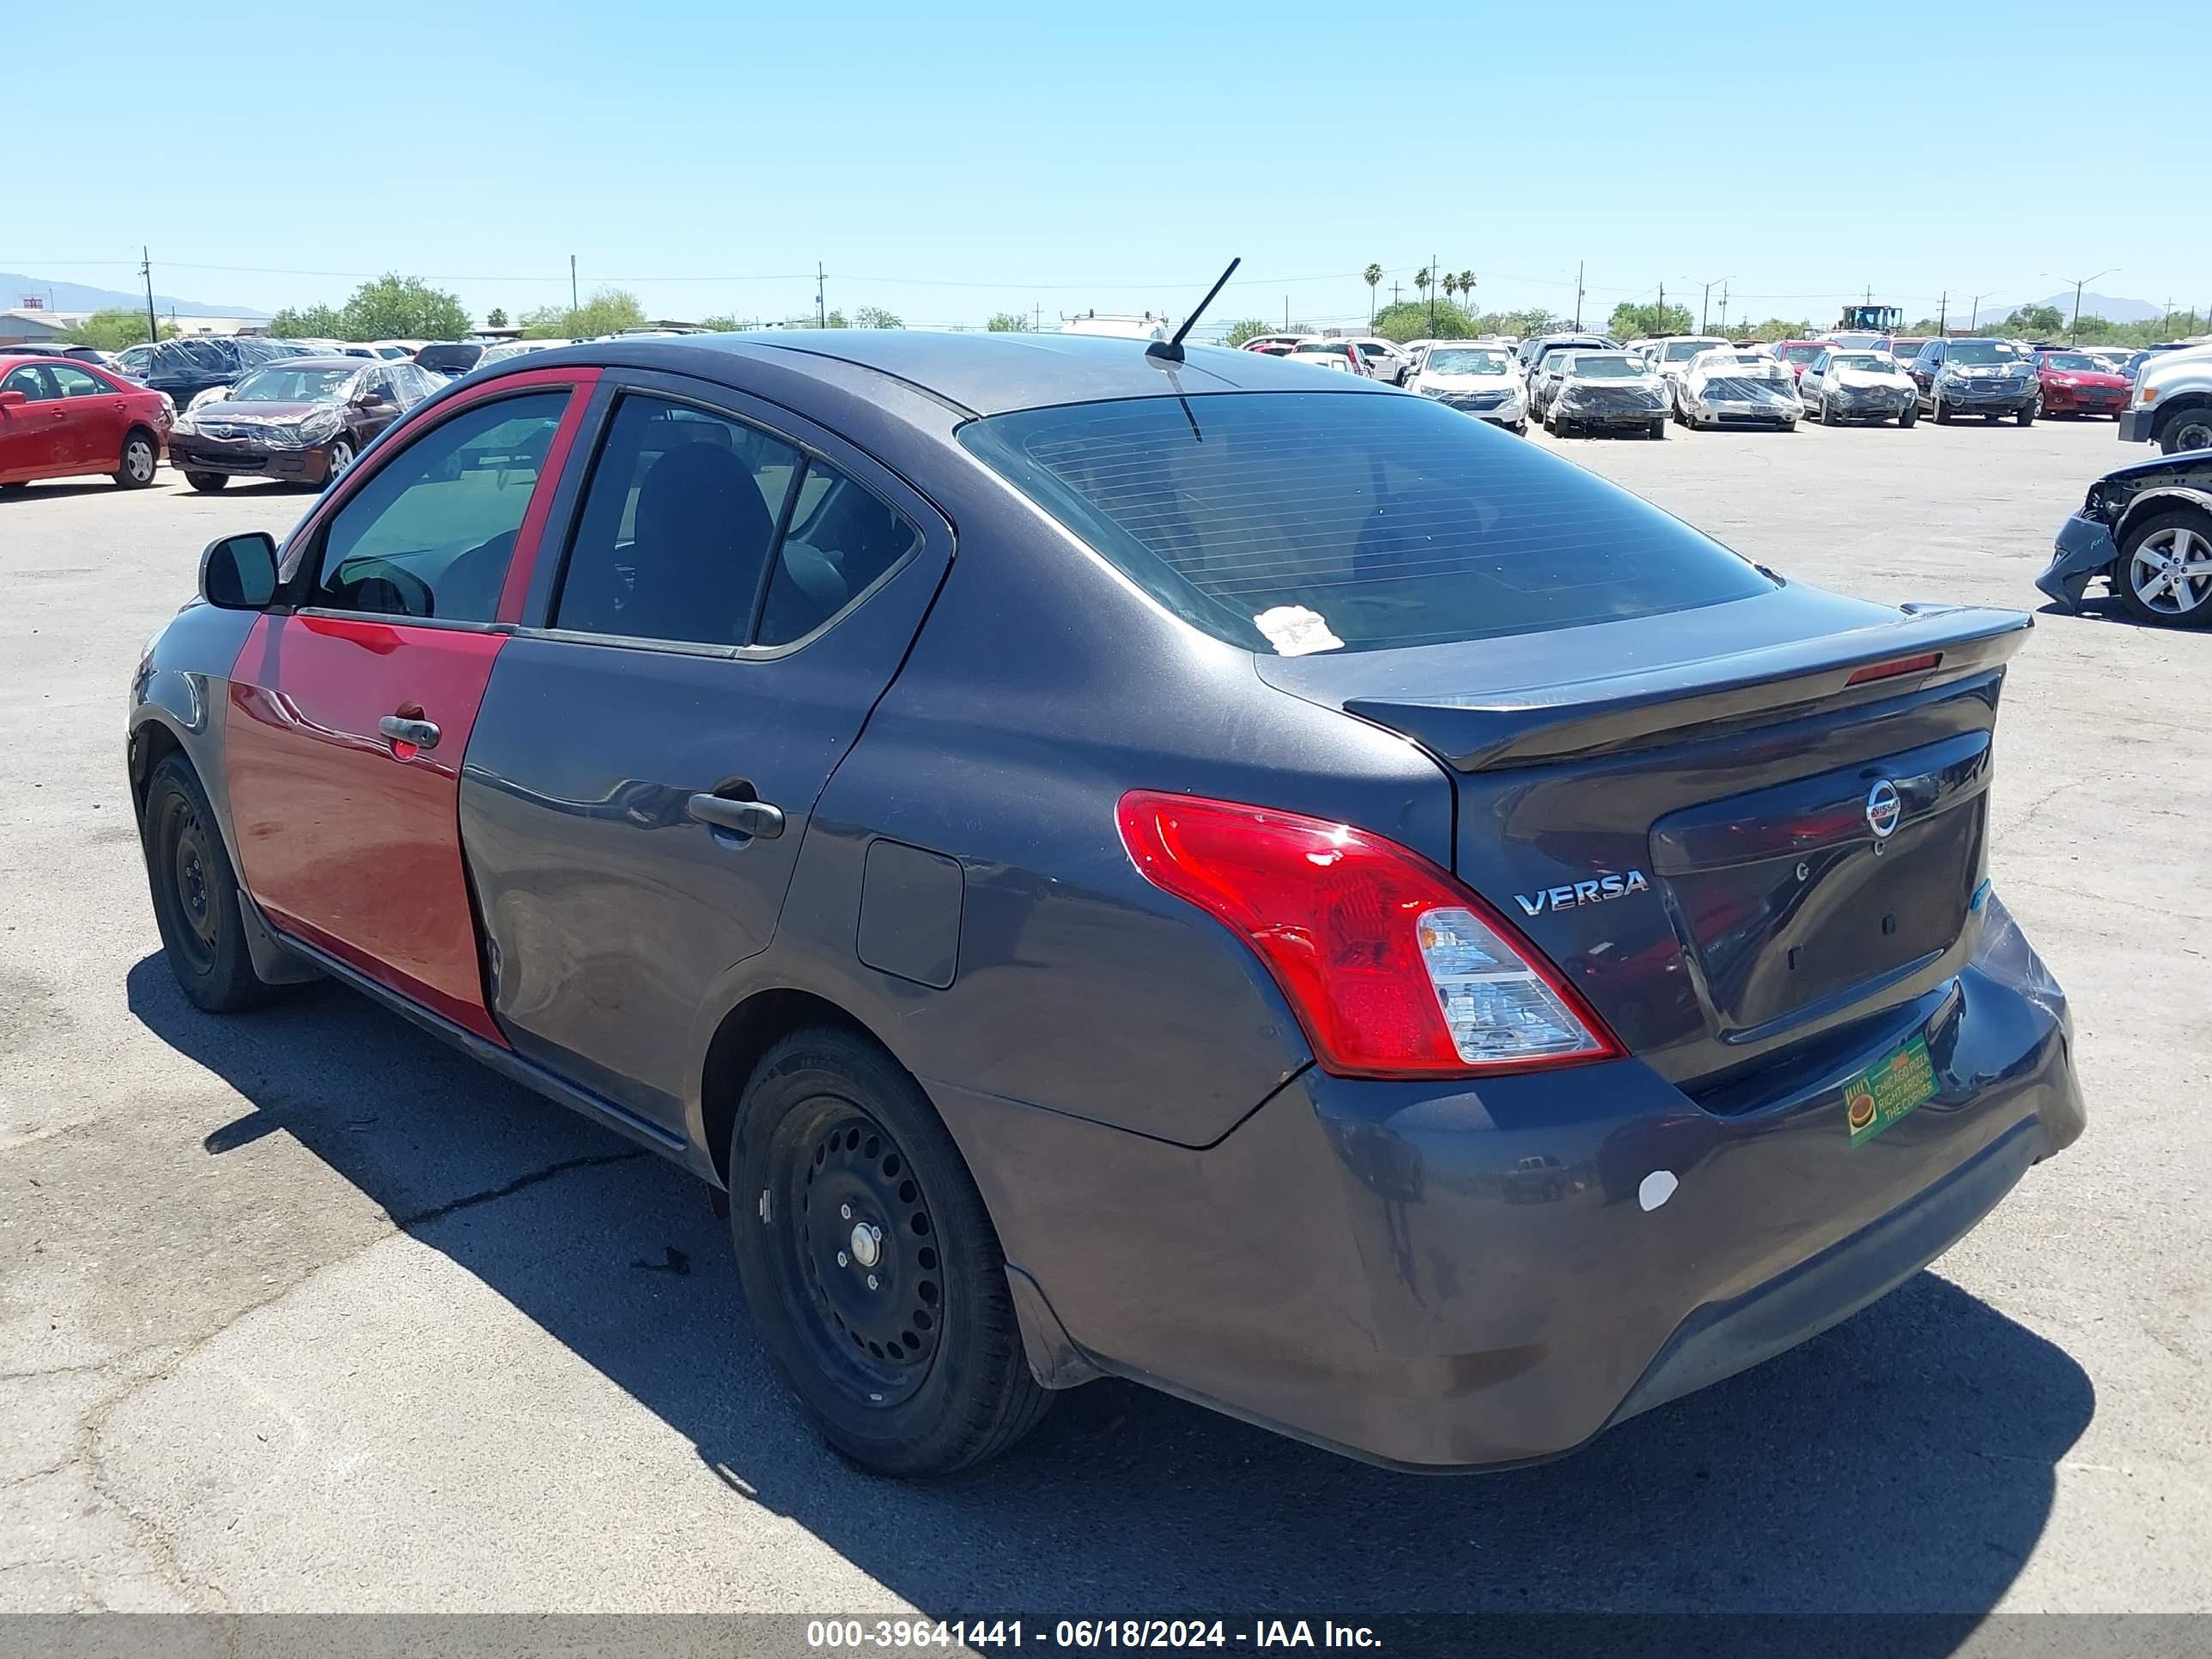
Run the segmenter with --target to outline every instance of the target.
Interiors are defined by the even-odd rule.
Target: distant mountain
[[[2164,307],[2140,300],[2108,296],[2086,290],[2081,296],[2081,314],[2085,317],[2094,316],[2116,323],[2155,320],[2165,317]],[[2069,289],[2037,303],[2058,308],[2069,319],[2074,315],[2075,295]]]
[[[113,290],[70,283],[53,282],[20,273],[0,271],[0,310],[19,307],[26,297],[36,296],[49,309],[68,312],[93,311],[118,308],[141,311],[147,300],[143,291]],[[155,307],[161,316],[264,318],[269,314],[254,307],[204,302],[155,293]]]

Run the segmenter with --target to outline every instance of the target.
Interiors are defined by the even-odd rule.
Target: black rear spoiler
[[[1407,735],[1462,773],[1536,764],[1635,748],[1658,738],[1716,734],[1724,729],[1775,723],[1815,706],[1833,707],[1891,697],[2000,669],[2021,646],[2033,621],[2025,612],[1948,606],[1908,611],[1897,623],[1758,648],[1721,658],[1459,700],[1353,696],[1340,705],[1348,712]]]

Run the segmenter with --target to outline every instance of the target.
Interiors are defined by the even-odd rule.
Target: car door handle
[[[434,723],[427,720],[392,714],[382,717],[379,723],[380,733],[393,744],[407,744],[420,751],[436,748],[441,736],[441,728]]]
[[[785,817],[777,806],[756,799],[741,799],[709,793],[691,794],[687,804],[690,817],[714,827],[762,840],[780,837],[785,828]]]

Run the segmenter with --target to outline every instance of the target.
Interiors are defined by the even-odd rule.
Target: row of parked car
[[[1534,420],[1559,433],[1618,430],[1663,438],[1670,420],[1695,429],[1747,426],[1793,428],[1801,418],[1827,423],[1886,422],[1910,427],[1924,413],[1941,424],[1969,416],[2029,423],[2040,415],[2123,416],[2129,408],[2137,371],[2155,355],[1995,338],[1915,338],[1844,333],[1771,345],[1705,334],[1619,341],[1601,333],[1576,333],[1513,339],[1413,342],[1404,347],[1376,337],[1257,337],[1245,349],[1395,383],[1518,432]]]
[[[88,346],[0,349],[0,489],[13,491],[37,480],[106,473],[126,488],[150,484],[163,451],[195,489],[211,494],[240,476],[319,485],[343,472],[373,438],[453,379],[482,366],[569,341],[453,342],[296,340],[242,337],[183,338],[135,346],[112,355]]]

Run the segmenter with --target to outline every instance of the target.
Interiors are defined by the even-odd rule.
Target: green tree
[[[887,309],[873,306],[858,307],[854,314],[854,326],[872,329],[900,329],[905,326],[899,317]]]
[[[784,326],[790,329],[813,329],[819,328],[842,329],[851,326],[842,310],[833,309],[819,319],[811,313],[790,316],[785,319]]]
[[[456,339],[471,330],[470,316],[456,296],[430,286],[420,279],[389,272],[383,276],[362,284],[348,300],[342,314],[340,337],[358,341],[386,338]]]
[[[1363,278],[1370,289],[1370,327],[1371,331],[1376,301],[1376,291],[1384,271],[1379,264],[1370,264],[1362,272]]]
[[[580,307],[565,307],[557,305],[541,307],[525,314],[520,321],[526,337],[580,339],[616,333],[625,328],[641,326],[647,320],[635,295],[619,289],[602,289],[595,291]]]
[[[1433,308],[1425,301],[1401,301],[1378,309],[1370,325],[1373,334],[1400,343],[1416,338],[1466,338],[1486,331],[1477,326],[1479,320],[1458,305],[1446,304]]]
[[[1019,313],[1006,312],[993,313],[988,321],[988,330],[993,332],[1013,332],[1028,331],[1031,320]]]
[[[2055,307],[2045,305],[2017,307],[1998,327],[2002,333],[2034,337],[2049,337],[2063,332],[2067,325],[2066,315]]]
[[[268,332],[276,337],[351,338],[345,331],[345,320],[340,312],[326,305],[281,310],[270,322]]]
[[[1808,320],[1771,318],[1758,324],[1741,326],[1729,336],[1735,339],[1750,339],[1769,343],[1784,340],[1808,338],[1818,331]]]
[[[507,324],[507,314],[503,308],[494,307],[487,315],[485,320],[486,327],[495,329],[506,327]]]
[[[753,325],[748,322],[742,321],[733,313],[717,313],[701,318],[701,325],[712,332],[729,332],[740,331]]]
[[[1418,292],[1425,297],[1433,281],[1433,275],[1430,268],[1425,266],[1416,271],[1413,281]]]
[[[91,346],[109,352],[119,351],[129,346],[146,343],[149,339],[148,318],[144,311],[118,308],[98,311],[65,334],[70,343]],[[179,332],[173,324],[161,325],[161,338],[173,337]]]
[[[1466,303],[1473,294],[1477,285],[1475,275],[1471,270],[1463,270],[1459,273],[1458,284],[1462,304]]]
[[[1693,318],[1686,307],[1676,304],[1623,302],[1614,307],[1607,330],[1614,338],[1624,339],[1692,332]]]

